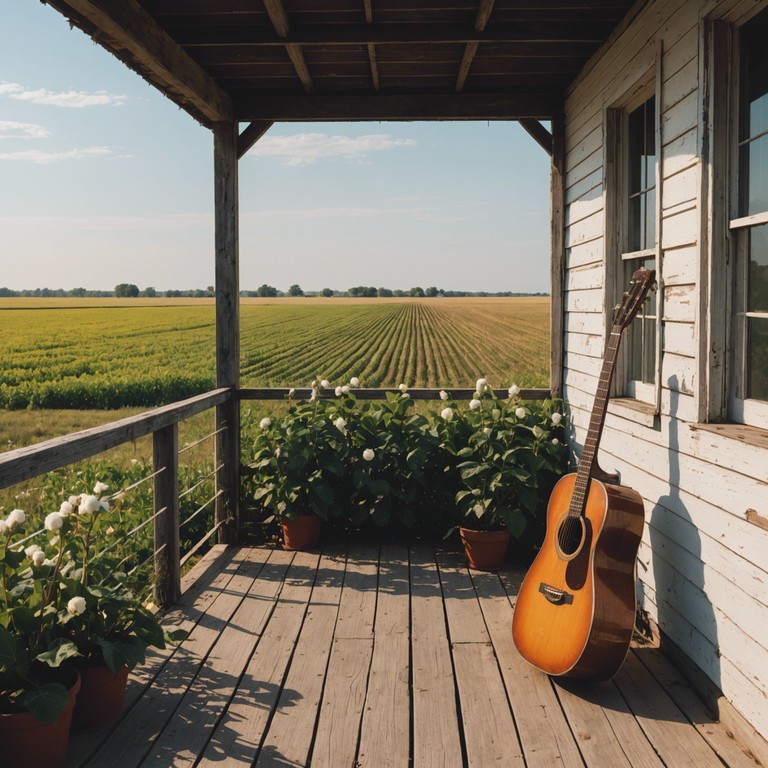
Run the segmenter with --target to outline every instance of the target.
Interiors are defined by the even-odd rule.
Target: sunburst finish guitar
[[[595,460],[605,418],[609,390],[622,334],[641,306],[656,277],[654,270],[638,270],[633,274],[629,288],[616,312],[606,351],[589,427],[577,472],[564,476],[553,489],[548,506],[546,536],[541,549],[521,585],[513,617],[513,640],[523,658],[548,674],[599,681],[609,679],[618,670],[627,654],[635,620],[635,562],[644,523],[643,503],[639,493],[629,488],[605,481],[606,477]]]

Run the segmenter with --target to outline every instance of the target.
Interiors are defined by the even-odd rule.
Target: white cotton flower
[[[66,517],[73,513],[74,509],[73,504],[68,501],[64,501],[60,506],[59,513],[62,517]]]
[[[350,386],[355,387],[359,387],[360,383],[358,377],[352,377],[349,382]]]
[[[310,387],[311,389],[315,389],[318,385],[318,383],[316,379],[315,379],[311,382]]]
[[[349,394],[350,390],[350,386],[348,385],[344,385],[340,388],[343,395],[344,394]]]
[[[441,417],[446,421],[451,421],[454,415],[453,410],[449,407],[445,407],[441,412]]]
[[[101,507],[99,500],[97,497],[91,495],[83,494],[80,499],[78,510],[80,515],[88,515],[97,513]]]
[[[54,531],[58,530],[62,527],[64,520],[61,514],[57,512],[53,512],[46,516],[44,524],[46,529],[49,531]]]
[[[104,500],[100,500],[99,502],[99,506],[102,511],[109,511],[110,506],[108,501]]]
[[[10,527],[5,519],[0,519],[0,536],[7,535],[10,530]]]
[[[482,405],[481,400],[480,400],[476,398],[471,400],[469,405],[470,409],[475,410],[479,409]]]
[[[289,398],[293,398],[295,395],[295,388],[290,388],[288,392],[288,396]]]
[[[265,417],[260,420],[259,424],[259,428],[263,430],[268,429],[271,425],[271,420],[269,417]]]
[[[554,425],[558,425],[561,422],[562,418],[562,414],[556,412],[551,415],[551,420]]]
[[[67,610],[70,615],[82,615],[86,609],[86,602],[84,598],[80,596],[77,596],[70,599],[67,604]]]
[[[398,389],[403,393],[405,393],[407,391],[408,387],[405,383],[401,383],[400,385],[399,383]]]
[[[481,394],[486,391],[489,387],[487,380],[484,378],[479,378],[476,383],[476,391]]]
[[[21,509],[15,509],[10,512],[6,521],[10,529],[12,529],[17,526],[25,523],[26,519],[26,515]]]
[[[25,548],[24,552],[27,559],[31,561],[33,560],[35,553],[41,551],[41,549],[37,544],[32,544]]]
[[[313,389],[310,398],[310,402],[313,402],[317,400],[317,391]]]
[[[73,506],[77,506],[79,502],[81,497],[76,495],[77,496],[70,496],[68,500],[68,503]]]
[[[343,434],[346,434],[346,429],[347,423],[344,418],[340,416],[334,422],[335,427]]]
[[[491,435],[492,431],[493,430],[489,427],[485,427],[483,430],[484,435],[488,437]]]
[[[401,399],[406,399],[410,397],[410,395],[406,392],[402,392],[400,396]]]
[[[362,456],[364,460],[369,462],[373,460],[375,455],[374,450],[370,448],[366,448],[363,452]]]
[[[327,379],[323,379],[320,383],[320,386],[324,389],[326,389],[330,387],[330,383]]]
[[[336,397],[340,397],[343,393],[343,390],[341,386],[337,386],[335,389],[335,395]]]
[[[37,550],[32,556],[32,563],[36,566],[40,566],[44,564],[46,560],[45,553],[41,550]]]
[[[519,419],[524,419],[526,416],[526,412],[524,408],[520,407],[518,407],[515,411],[515,416]]]
[[[100,481],[95,484],[93,491],[94,494],[99,495],[103,493],[109,489],[108,485]]]
[[[440,399],[444,401],[446,401],[449,399],[449,395],[447,391],[443,390],[441,390],[439,394]]]
[[[515,384],[513,384],[509,387],[508,391],[509,397],[513,397],[519,394],[520,390],[519,386]]]
[[[560,441],[559,442],[558,438],[553,438],[550,442],[554,445],[559,445]]]

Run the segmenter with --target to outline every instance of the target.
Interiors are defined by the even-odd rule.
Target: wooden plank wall
[[[768,456],[765,439],[751,443],[729,437],[727,431],[694,428],[706,404],[701,373],[706,371],[700,338],[708,330],[700,315],[707,278],[706,200],[702,199],[700,58],[701,14],[714,10],[732,21],[746,4],[732,0],[720,3],[684,0],[655,0],[646,5],[628,30],[606,48],[571,91],[566,108],[566,233],[564,394],[571,406],[577,453],[585,435],[605,344],[606,260],[617,256],[606,243],[605,109],[620,100],[647,72],[660,71],[661,249],[660,270],[663,316],[660,409],[657,419],[615,407],[608,416],[601,444],[601,464],[607,471],[620,470],[623,482],[637,489],[644,497],[647,523],[639,555],[638,587],[641,606],[759,731],[768,731],[768,531],[754,522],[768,515]]]

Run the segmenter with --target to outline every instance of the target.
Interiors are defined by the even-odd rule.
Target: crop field
[[[441,387],[471,386],[479,375],[485,376],[495,386],[547,386],[549,367],[549,298],[373,299],[244,299],[241,306],[241,382],[243,386],[306,386],[318,376],[340,384],[357,375],[362,386],[379,387],[399,385]],[[43,408],[107,409],[134,406],[152,406],[180,399],[215,387],[215,315],[212,300],[126,299],[122,300],[44,299],[2,299],[0,307],[0,409]]]

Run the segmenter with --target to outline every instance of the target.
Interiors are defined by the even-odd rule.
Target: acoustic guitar
[[[546,533],[543,545],[521,585],[513,617],[513,640],[522,657],[532,665],[551,675],[602,681],[613,676],[625,659],[633,631],[635,615],[635,562],[644,523],[643,501],[637,492],[616,483],[617,477],[607,475],[598,466],[596,454],[605,419],[609,390],[622,334],[640,308],[655,280],[655,270],[636,270],[632,276],[629,288],[615,312],[586,438],[577,471],[561,478],[553,490],[548,504]]]

